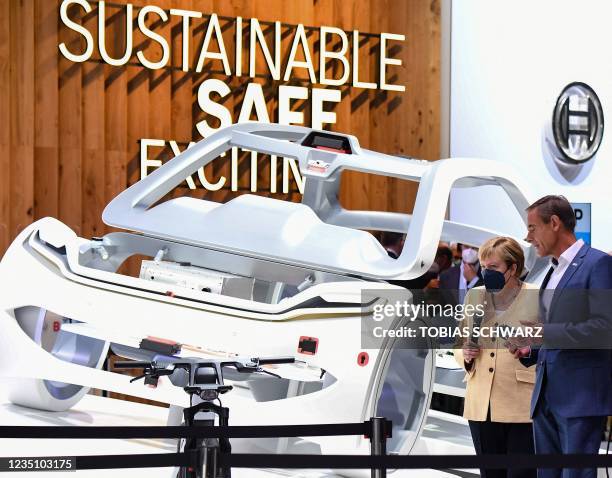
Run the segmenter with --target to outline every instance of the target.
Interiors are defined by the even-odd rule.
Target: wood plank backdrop
[[[101,221],[102,208],[117,194],[140,178],[140,138],[174,139],[182,149],[200,137],[194,125],[206,116],[197,105],[197,87],[206,78],[219,78],[233,89],[223,102],[236,121],[245,86],[253,80],[262,84],[271,121],[277,120],[276,94],[279,84],[324,87],[305,83],[306,71],[298,68],[289,82],[272,81],[258,46],[257,78],[224,76],[219,60],[208,60],[202,73],[195,73],[196,56],[203,42],[209,14],[218,13],[230,62],[235,56],[233,25],[229,25],[237,15],[243,17],[243,72],[248,70],[248,21],[252,17],[258,18],[272,46],[273,31],[269,22],[282,21],[282,52],[288,52],[296,23],[304,23],[318,76],[318,26],[338,26],[350,35],[355,28],[363,33],[360,49],[360,80],[376,81],[380,32],[404,34],[407,40],[390,44],[390,57],[402,59],[403,67],[389,67],[388,82],[407,86],[405,92],[373,90],[341,86],[342,101],[334,106],[338,121],[330,129],[355,134],[364,148],[433,160],[439,158],[440,77],[440,0],[133,0],[135,18],[142,5],[156,5],[167,11],[174,8],[204,12],[203,19],[192,19],[191,66],[188,72],[181,71],[182,18],[173,15],[168,22],[147,21],[150,29],[166,38],[170,46],[171,59],[167,67],[155,71],[143,67],[136,59],[137,48],[144,45],[147,58],[156,61],[161,57],[161,46],[142,35],[134,18],[134,49],[129,64],[117,67],[102,63],[98,49],[98,1],[89,1],[93,11],[89,13],[76,4],[69,8],[69,17],[85,26],[95,38],[94,56],[81,64],[67,60],[57,47],[63,41],[73,53],[85,51],[84,38],[59,21],[60,0],[0,0],[0,256],[23,227],[44,216],[56,216],[83,237],[100,236],[109,230]],[[389,179],[368,177],[351,173],[342,182],[341,202],[351,209],[409,210],[414,198],[414,187]],[[106,49],[116,59],[125,51],[126,9],[124,0],[106,2]],[[182,186],[175,194],[188,193],[223,201],[250,190],[250,156],[242,154],[239,160],[239,191],[233,193],[228,185],[213,194],[199,187],[194,191]],[[270,194],[270,162],[260,158],[258,173],[261,194]],[[229,158],[220,158],[206,169],[209,179],[230,174]],[[169,146],[151,150],[162,162],[174,157]],[[293,108],[309,115],[310,101],[295,101]],[[300,197],[293,182],[291,192],[277,196],[298,201]]]

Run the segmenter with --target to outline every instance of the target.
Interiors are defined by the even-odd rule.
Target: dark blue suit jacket
[[[459,302],[459,288],[461,271],[460,266],[453,266],[439,274],[439,278],[440,282],[439,286],[440,298],[440,303],[443,305],[449,304],[455,307]],[[479,266],[478,275],[478,279],[476,283],[473,287],[476,287],[484,285],[482,277],[482,270]]]
[[[531,405],[532,418],[539,403],[545,399],[551,409],[563,417],[612,416],[612,257],[585,244],[580,250],[564,274],[553,294],[547,322],[541,306],[541,319],[544,324],[544,345],[538,349],[533,349],[530,357],[520,360],[525,366],[536,365],[536,379]]]

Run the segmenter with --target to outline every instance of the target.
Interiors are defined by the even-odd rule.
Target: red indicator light
[[[363,367],[367,365],[369,362],[369,354],[366,352],[362,352],[358,354],[357,359],[357,363],[358,365]]]

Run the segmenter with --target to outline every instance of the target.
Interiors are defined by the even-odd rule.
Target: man
[[[440,296],[442,304],[450,304],[454,306],[458,304],[463,304],[465,297],[467,291],[474,287],[483,285],[482,277],[478,260],[478,253],[476,249],[464,245],[462,252],[462,261],[460,265],[451,267],[440,274]]]
[[[400,256],[404,245],[405,239],[405,235],[400,233],[388,231],[384,231],[381,233],[381,237],[380,241],[383,246],[391,258],[396,259]]]
[[[534,246],[539,256],[551,256],[551,266],[540,289],[540,319],[542,323],[542,338],[532,341],[530,348],[520,348],[521,343],[515,342],[509,347],[526,367],[537,364],[535,385],[531,403],[531,416],[533,420],[535,449],[538,454],[568,454],[581,453],[596,454],[599,448],[606,416],[612,414],[612,304],[610,300],[612,285],[612,257],[577,240],[574,231],[576,222],[573,208],[564,196],[545,196],[528,207],[528,232],[526,240]],[[594,469],[540,469],[538,477],[543,478],[596,478]]]
[[[441,257],[440,247],[439,246],[434,262],[428,271],[418,278],[407,280],[388,280],[389,283],[403,287],[419,293],[419,299],[423,298],[422,290],[426,287],[430,280],[438,275],[439,269],[438,259],[447,255],[443,252]],[[398,259],[403,249],[406,235],[394,232],[384,231],[381,235],[381,243],[390,257],[394,259]]]
[[[453,254],[451,249],[447,245],[441,244],[438,247],[434,261],[438,264],[440,274],[450,268],[453,264]]]

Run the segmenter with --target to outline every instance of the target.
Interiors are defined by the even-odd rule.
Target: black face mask
[[[499,271],[488,269],[483,269],[482,273],[483,277],[484,284],[487,291],[492,293],[496,293],[503,289],[506,283],[505,274]]]

